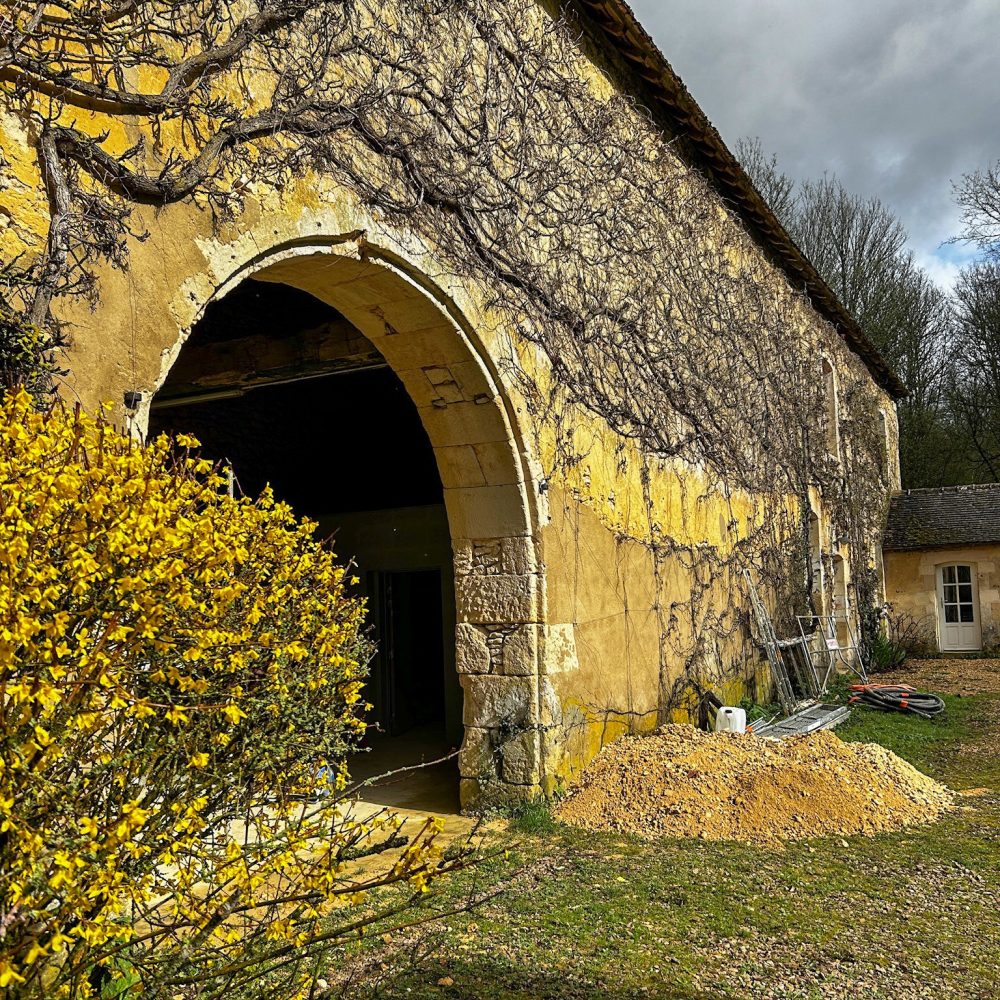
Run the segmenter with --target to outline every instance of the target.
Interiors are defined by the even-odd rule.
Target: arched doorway
[[[456,760],[444,760],[462,744],[462,697],[454,660],[455,601],[452,556],[441,482],[432,449],[416,408],[399,379],[367,339],[331,306],[289,285],[248,279],[207,307],[151,406],[149,430],[192,433],[200,440],[204,454],[227,464],[238,492],[256,497],[267,485],[299,514],[318,522],[318,535],[356,564],[356,591],[366,598],[375,650],[366,695],[372,705],[367,754],[355,761],[356,779],[438,759],[445,763],[371,790],[371,796],[399,806],[410,802],[440,809],[457,807],[459,774]]]
[[[301,513],[318,520],[324,533],[336,532],[338,554],[357,560],[379,647],[368,695],[382,729],[402,746],[415,732],[434,737],[415,739],[410,756],[425,758],[458,744],[462,804],[529,798],[540,788],[545,740],[539,712],[538,663],[543,632],[542,594],[531,498],[506,401],[466,330],[420,284],[393,262],[358,259],[337,252],[296,247],[255,262],[227,283],[204,312],[165,373],[150,409],[150,429],[190,430],[203,441],[206,453],[231,462],[238,485],[250,493],[268,482]]]

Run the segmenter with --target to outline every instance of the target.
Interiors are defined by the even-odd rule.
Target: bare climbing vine
[[[848,351],[769,264],[708,182],[684,163],[658,125],[625,91],[608,85],[583,55],[589,43],[570,6],[552,18],[532,0],[428,0],[388,3],[377,0],[115,0],[9,1],[0,4],[0,75],[5,103],[30,138],[45,185],[50,221],[46,246],[5,268],[6,296],[38,326],[53,326],[53,306],[64,296],[99,296],[94,274],[101,261],[126,268],[129,241],[144,236],[134,208],[194,199],[221,220],[237,217],[247,192],[319,171],[353,190],[387,226],[420,234],[446,269],[483,290],[521,340],[543,353],[552,375],[545,385],[518,364],[510,369],[539,426],[563,425],[547,480],[558,481],[586,459],[565,415],[597,416],[616,434],[625,463],[630,442],[639,451],[649,516],[645,538],[657,577],[677,561],[693,581],[684,599],[656,603],[661,637],[661,712],[682,698],[686,678],[675,685],[668,664],[683,660],[692,679],[732,665],[726,641],[744,630],[741,568],[752,564],[790,631],[794,612],[809,609],[812,589],[807,519],[811,486],[820,491],[833,531],[849,539],[856,606],[872,607],[876,580],[867,560],[880,527],[887,485],[876,388],[860,360]],[[703,470],[713,497],[753,494],[759,507],[753,525],[727,547],[681,544],[655,516],[654,473],[678,462]],[[818,370],[824,350],[838,359],[842,449],[839,461],[828,456],[826,391]]]

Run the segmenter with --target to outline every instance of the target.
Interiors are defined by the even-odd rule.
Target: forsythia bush
[[[98,419],[60,407],[39,414],[27,393],[15,391],[0,404],[0,995],[14,997],[161,996],[307,996],[331,949],[379,916],[369,890],[394,882],[424,890],[427,880],[458,863],[441,859],[430,824],[414,841],[360,868],[352,858],[398,842],[388,816],[355,823],[344,799],[344,758],[365,727],[359,711],[366,650],[359,632],[364,607],[345,592],[345,571],[288,508],[266,494],[257,500],[228,497],[220,474],[189,450],[197,442],[162,438],[144,447]]]

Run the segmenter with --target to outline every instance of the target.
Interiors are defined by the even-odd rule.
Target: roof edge
[[[954,541],[907,545],[889,543],[883,542],[882,546],[883,552],[913,552],[955,550],[985,548],[996,545],[1000,545],[1000,536],[993,540],[984,540],[972,542],[968,541]]]
[[[720,194],[734,205],[793,283],[801,283],[817,311],[831,322],[854,353],[860,357],[874,379],[894,400],[908,396],[908,389],[877,350],[857,322],[786,231],[752,181],[625,0],[560,0],[561,5],[572,7],[594,24],[648,91],[650,111],[668,123],[671,132],[684,140],[698,162],[692,164],[706,172]]]
[[[922,487],[902,489],[891,494],[892,499],[906,497],[916,494],[922,495],[969,492],[987,492],[1000,490],[1000,481],[991,483],[975,483],[933,487]]]

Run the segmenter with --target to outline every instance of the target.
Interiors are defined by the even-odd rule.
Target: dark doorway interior
[[[444,731],[446,724],[444,676],[438,665],[443,661],[443,618],[440,570],[434,570],[377,571],[368,573],[368,592],[373,598],[374,624],[379,637],[378,651],[373,662],[369,697],[374,707],[374,714],[388,735],[397,736],[417,727]]]
[[[462,736],[462,698],[454,663],[455,606],[451,543],[436,460],[415,405],[392,370],[372,360],[373,347],[352,348],[365,364],[329,372],[310,370],[307,377],[297,378],[286,357],[316,356],[310,345],[313,335],[331,340],[347,321],[316,299],[287,286],[248,282],[211,307],[192,335],[177,365],[153,404],[149,432],[191,433],[200,440],[203,454],[231,466],[238,490],[254,496],[268,485],[300,514],[314,519],[339,556],[356,562],[359,591],[368,599],[370,629],[377,646],[366,694],[373,707],[369,740],[374,752],[353,764],[351,771],[360,776],[439,757],[458,747]],[[271,335],[286,346],[280,380],[268,383],[262,351],[269,351]],[[441,773],[454,787],[446,799],[457,795],[457,769],[453,759]],[[227,364],[234,365],[233,383],[227,386],[224,377]],[[255,374],[251,385],[240,372],[242,366]],[[207,390],[202,383],[207,370],[215,380]]]
[[[442,488],[432,449],[416,409],[399,380],[389,368],[353,371],[284,384],[255,387],[237,396],[199,401],[151,410],[150,433],[164,430],[191,433],[201,442],[203,454],[231,465],[241,492],[255,497],[269,483],[277,497],[291,504],[298,514],[324,520],[331,514],[443,505]]]

